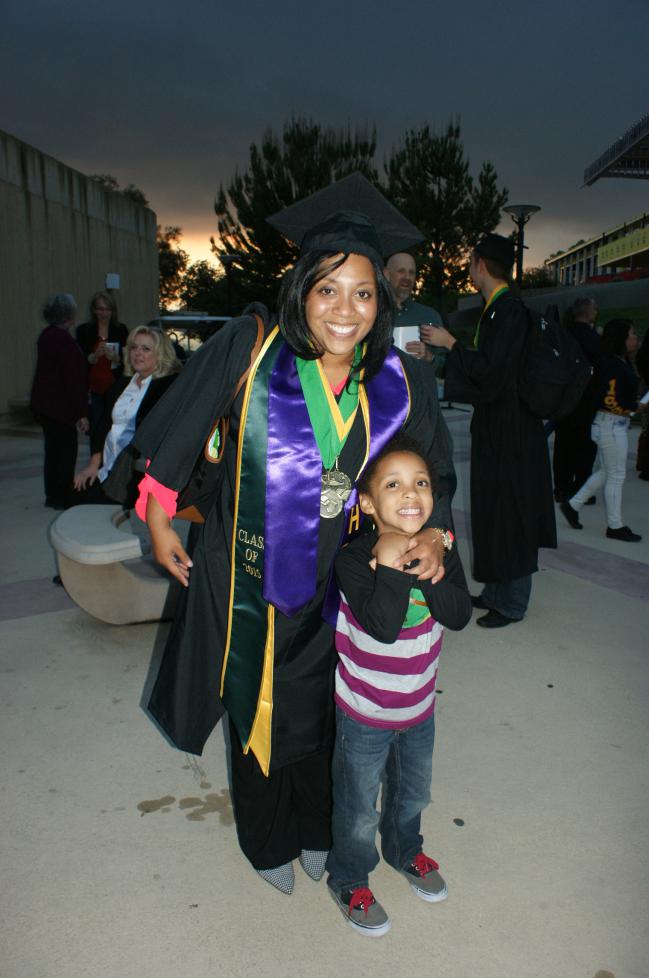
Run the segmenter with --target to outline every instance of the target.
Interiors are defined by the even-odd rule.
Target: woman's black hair
[[[626,343],[630,330],[634,325],[633,320],[626,318],[618,318],[610,321],[605,324],[602,335],[602,347],[604,352],[609,355],[621,356],[626,357]]]
[[[423,450],[420,444],[415,440],[406,435],[399,433],[391,439],[367,465],[357,480],[356,488],[359,493],[371,494],[370,486],[379,465],[388,455],[401,452],[412,454],[421,459],[427,471],[431,485],[431,490],[435,493],[438,487],[438,481],[437,476]]]
[[[301,257],[293,268],[283,278],[278,300],[279,326],[285,340],[296,356],[306,360],[318,359],[323,351],[314,346],[314,339],[306,319],[305,304],[308,294],[326,275],[342,266],[349,256],[347,252],[334,261],[327,261],[340,253],[325,251],[312,251]],[[374,325],[366,338],[366,351],[355,372],[365,369],[365,379],[370,380],[380,369],[392,343],[395,309],[392,291],[384,275],[382,264],[375,259],[368,258],[374,270],[377,290],[377,314]]]

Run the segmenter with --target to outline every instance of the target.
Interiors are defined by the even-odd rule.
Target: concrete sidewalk
[[[472,623],[460,634],[447,633],[442,661],[432,804],[423,817],[427,851],[440,861],[450,898],[438,906],[417,901],[402,878],[381,863],[371,885],[392,918],[392,931],[381,940],[367,941],[348,928],[325,890],[297,869],[296,889],[289,899],[258,879],[238,850],[230,802],[222,731],[217,728],[201,759],[171,749],[139,706],[153,648],[161,645],[165,626],[109,627],[84,615],[51,580],[56,568],[45,534],[54,514],[43,507],[40,440],[0,435],[3,558],[0,570],[2,709],[0,716],[2,864],[0,978],[225,978],[323,976],[473,978],[641,978],[649,976],[648,904],[649,890],[648,690],[649,662],[649,487],[630,470],[624,492],[624,519],[645,538],[634,545],[605,540],[603,504],[583,510],[584,531],[573,531],[558,514],[560,549],[545,553],[525,622],[487,634]],[[461,478],[456,503],[459,520],[467,510],[468,414],[448,413]],[[469,570],[466,540],[460,544]]]

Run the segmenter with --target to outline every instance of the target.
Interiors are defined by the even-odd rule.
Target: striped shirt
[[[428,718],[434,709],[438,661],[442,642],[443,627],[429,615],[419,624],[401,630],[395,642],[388,644],[377,641],[365,632],[354,616],[345,597],[342,593],[336,629],[336,647],[339,659],[335,680],[335,699],[338,706],[357,721],[383,728],[397,728],[411,726]]]

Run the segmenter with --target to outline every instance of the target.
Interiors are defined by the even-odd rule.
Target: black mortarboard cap
[[[381,262],[389,255],[406,249],[423,240],[424,236],[361,174],[356,172],[269,217],[268,222],[300,247],[302,254],[317,250],[361,254]]]
[[[483,258],[491,259],[498,262],[503,266],[508,269],[514,264],[516,254],[513,240],[494,233],[485,233],[475,246],[474,251]]]

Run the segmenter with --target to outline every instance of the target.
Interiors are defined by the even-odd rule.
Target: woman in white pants
[[[637,349],[638,339],[632,320],[618,319],[605,324],[602,340],[605,357],[597,371],[594,406],[596,411],[591,429],[591,438],[599,446],[595,471],[572,498],[560,504],[562,513],[573,528],[583,529],[578,515],[582,507],[595,491],[603,486],[607,521],[606,537],[627,542],[638,542],[642,537],[624,524],[621,516],[622,489],[626,474],[630,417],[637,408],[637,376],[627,356]]]

